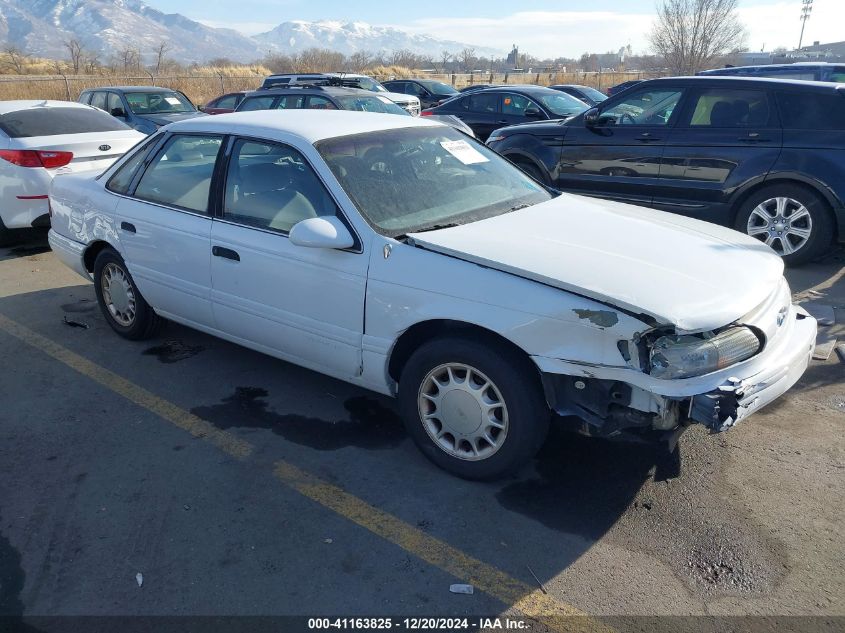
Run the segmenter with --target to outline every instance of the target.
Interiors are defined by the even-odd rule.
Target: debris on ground
[[[474,593],[474,589],[472,585],[466,584],[451,584],[450,587],[450,592],[458,594],[462,594],[471,595]]]
[[[827,361],[837,343],[837,337],[822,329],[820,329],[818,333],[815,349],[813,355],[813,359]]]
[[[815,301],[809,301],[800,305],[817,320],[818,325],[827,326],[835,324],[835,318],[834,307],[831,305]]]
[[[67,325],[71,327],[75,327],[85,329],[89,329],[89,325],[83,322],[68,319],[66,315],[63,318],[63,322]]]
[[[526,567],[531,575],[537,583],[544,594],[548,594],[548,593],[542,582],[539,579],[530,566],[526,564]]]
[[[135,578],[138,585],[138,587],[142,587],[143,583],[143,574],[140,572],[138,572]]]

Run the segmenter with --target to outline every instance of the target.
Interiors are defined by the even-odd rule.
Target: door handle
[[[215,256],[230,259],[236,261],[240,261],[240,257],[238,253],[234,250],[218,246],[212,246],[212,254]]]
[[[121,222],[120,228],[125,231],[132,233],[137,233],[136,228],[133,224],[126,222]]]
[[[509,123],[508,122],[507,120],[499,120],[495,122],[501,124]]]
[[[652,142],[659,141],[662,140],[658,137],[652,136],[650,132],[644,132],[636,139],[642,142]]]
[[[770,139],[766,138],[761,138],[759,133],[754,132],[749,132],[746,136],[736,139],[742,142],[747,142],[751,143],[756,142],[770,142]]]

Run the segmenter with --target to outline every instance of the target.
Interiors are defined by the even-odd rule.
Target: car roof
[[[265,110],[216,115],[212,117],[199,117],[170,124],[167,129],[176,132],[201,132],[258,135],[269,138],[291,135],[299,137],[310,144],[330,138],[377,131],[414,127],[442,127],[444,124],[418,117],[400,116],[393,114],[335,110],[290,109],[286,110]]]
[[[100,86],[98,87],[90,88],[83,91],[84,92],[90,92],[106,90],[128,92],[159,92],[163,91],[178,92],[180,91],[169,88],[157,86]]]
[[[486,93],[495,92],[524,92],[528,93],[535,92],[558,92],[545,86],[541,86],[530,84],[514,84],[512,85],[507,85],[493,86],[479,90],[478,92],[488,92]]]
[[[42,107],[51,108],[60,107],[83,108],[91,109],[91,106],[77,102],[56,100],[13,100],[9,101],[0,101],[0,114],[4,114],[17,111],[37,108]]]
[[[246,92],[246,98],[252,97],[303,94],[307,94],[310,90],[314,94],[325,94],[339,96],[361,96],[363,95],[376,97],[377,93],[361,89],[341,86],[324,86],[294,85],[294,86],[263,89]]]
[[[549,88],[560,87],[564,88],[581,89],[591,89],[595,90],[597,89],[586,86],[577,84],[554,84]]]
[[[714,73],[724,71],[728,72],[752,69],[780,69],[818,67],[832,67],[845,65],[845,62],[796,62],[792,63],[772,64],[765,64],[738,66],[731,66],[715,69],[710,69],[700,72],[707,73]]]
[[[845,89],[845,83],[813,81],[747,76],[698,75],[694,76],[668,77],[645,80],[643,83],[653,84],[664,83],[676,83],[681,82],[691,84],[701,84],[728,85],[732,83],[752,85],[762,87],[768,85],[772,87],[780,87],[791,86],[796,88],[834,90]]]

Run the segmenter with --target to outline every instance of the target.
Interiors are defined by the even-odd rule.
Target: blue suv
[[[197,110],[193,103],[181,92],[165,88],[150,86],[125,86],[123,87],[104,87],[85,90],[81,94],[78,101],[101,109],[140,132],[150,135],[160,127],[173,122],[205,115]]]

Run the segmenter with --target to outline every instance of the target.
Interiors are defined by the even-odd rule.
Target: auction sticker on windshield
[[[379,95],[377,98],[384,103],[390,104],[394,102],[385,97]]]
[[[174,97],[167,97],[166,96],[165,101],[171,105],[180,105],[180,100]]]
[[[456,141],[443,141],[440,143],[442,147],[465,165],[489,162],[489,159],[472,147],[464,140],[458,140]]]

